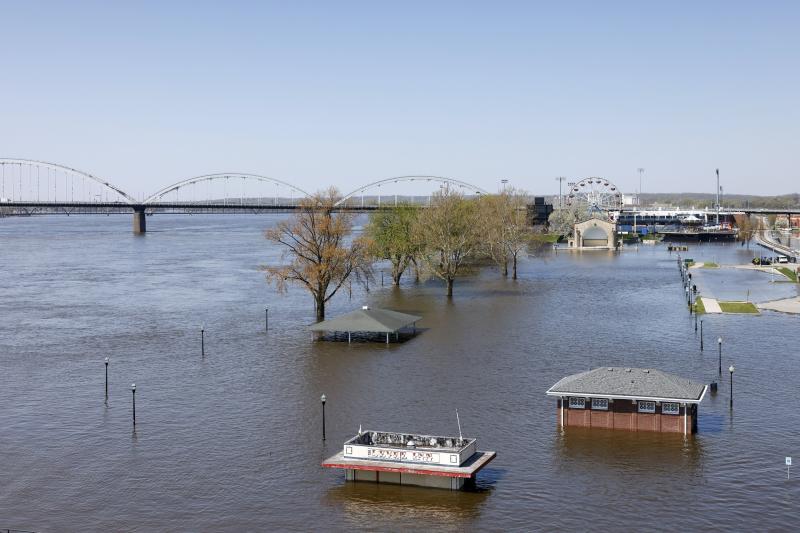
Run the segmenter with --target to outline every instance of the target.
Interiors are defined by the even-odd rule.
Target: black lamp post
[[[733,402],[733,377],[734,371],[735,369],[733,365],[730,365],[728,371],[729,369],[730,377],[730,403],[729,405],[732,410]]]
[[[700,320],[700,349],[702,352],[704,348],[703,333],[703,320]]]
[[[325,417],[325,413],[326,395],[323,393],[320,398],[322,406],[322,440],[325,441],[326,437]]]
[[[109,359],[107,356],[104,360],[105,368],[105,399],[107,402],[108,396],[108,369]]]
[[[133,417],[133,424],[135,427],[136,423],[135,399],[136,387],[135,383],[132,383],[131,386],[132,395]]]
[[[721,377],[721,364],[722,346],[722,342],[723,342],[721,337],[719,337],[717,341],[718,342],[719,362],[719,368],[718,372]]]

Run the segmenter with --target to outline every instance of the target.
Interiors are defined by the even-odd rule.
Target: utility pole
[[[639,174],[639,183],[638,204],[641,205],[642,185],[642,177],[645,170],[645,169],[640,167],[640,168],[636,169]]]
[[[559,183],[559,209],[563,209],[563,201],[562,186],[563,182],[568,178],[561,176],[555,178]]]
[[[719,179],[719,170],[717,167],[716,172],[716,202],[717,206],[716,225],[719,226],[720,210],[720,199],[719,194],[720,190]]]

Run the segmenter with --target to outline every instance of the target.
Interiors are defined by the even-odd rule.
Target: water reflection
[[[560,432],[554,442],[555,452],[560,458],[562,468],[578,468],[592,471],[600,477],[616,476],[621,472],[634,472],[645,473],[649,476],[656,476],[661,472],[672,472],[678,470],[690,475],[698,473],[701,468],[701,461],[705,453],[702,439],[695,435],[685,435],[677,433],[636,432],[591,428],[570,427]]]
[[[328,490],[324,498],[323,505],[335,507],[343,512],[347,521],[354,527],[372,529],[393,528],[400,524],[415,524],[409,529],[417,529],[421,527],[444,526],[454,529],[463,529],[478,518],[492,491],[486,488],[470,491],[457,491],[365,482],[348,482]]]

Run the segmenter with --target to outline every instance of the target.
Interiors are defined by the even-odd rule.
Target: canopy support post
[[[351,333],[352,332],[348,331],[348,344],[352,343],[351,342]]]
[[[389,344],[389,334],[387,331],[386,336],[386,344]]]

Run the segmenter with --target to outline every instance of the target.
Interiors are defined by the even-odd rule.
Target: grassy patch
[[[719,268],[719,264],[718,264],[714,262],[704,262],[702,268]]]
[[[758,310],[754,304],[750,302],[724,302],[720,301],[719,303],[721,310],[725,313],[733,313],[756,314],[758,313]]]
[[[706,313],[702,297],[697,297],[695,301],[694,311],[698,314],[702,314]]]
[[[783,274],[793,282],[797,282],[797,276],[796,272],[786,267],[778,267],[777,270],[781,272]]]
[[[558,242],[561,236],[557,234],[536,234],[533,238],[534,242],[548,243],[553,244]]]

